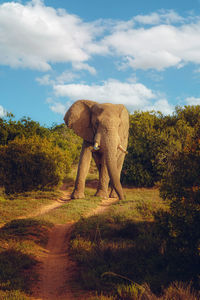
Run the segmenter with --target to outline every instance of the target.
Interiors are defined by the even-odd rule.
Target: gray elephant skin
[[[70,198],[75,199],[84,198],[85,182],[89,169],[92,156],[93,156],[99,172],[99,180],[97,190],[95,195],[105,198],[108,198],[108,187],[110,181],[111,188],[110,197],[114,197],[118,196],[119,199],[124,199],[124,195],[120,181],[120,176],[126,152],[128,142],[129,124],[129,114],[126,108],[121,104],[114,104],[108,103],[100,104],[96,102],[87,100],[78,100],[73,104],[65,114],[64,121],[69,128],[73,129],[76,134],[83,138],[83,142],[74,190]]]

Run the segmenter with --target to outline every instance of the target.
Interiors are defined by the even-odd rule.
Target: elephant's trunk
[[[124,196],[122,188],[120,181],[120,174],[117,168],[117,162],[116,155],[112,155],[112,153],[108,153],[104,156],[106,156],[106,161],[107,167],[111,182],[120,200],[123,200],[124,198]]]
[[[100,145],[100,149],[101,149],[101,145],[104,150],[104,153],[106,164],[111,182],[119,198],[120,199],[124,199],[124,196],[122,188],[120,181],[120,170],[118,170],[117,161],[117,154],[118,150],[119,138],[113,134],[112,135],[108,133],[107,134],[102,141],[101,139]]]

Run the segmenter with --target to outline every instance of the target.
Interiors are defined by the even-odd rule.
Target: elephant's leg
[[[110,178],[109,177],[105,161],[101,154],[97,153],[94,153],[93,156],[99,172],[99,181],[97,189],[95,196],[99,196],[104,198],[108,198],[108,186]]]
[[[119,152],[118,158],[117,161],[117,169],[119,173],[120,175],[121,173],[121,171],[122,169],[125,156],[123,153]],[[118,196],[111,182],[111,191],[109,197],[112,198],[117,198]]]
[[[83,198],[85,197],[84,193],[85,187],[85,183],[86,177],[88,173],[92,156],[91,147],[91,146],[88,142],[84,141],[83,143],[79,161],[78,170],[76,179],[75,183],[75,187],[73,192],[71,196],[72,199],[78,199]]]
[[[110,190],[109,198],[118,198],[118,196],[112,184],[111,185],[111,192]]]

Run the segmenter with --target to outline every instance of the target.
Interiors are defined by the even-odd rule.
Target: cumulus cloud
[[[161,23],[167,23],[167,24],[183,22],[185,20],[175,12],[172,10],[166,11],[162,10],[159,12],[154,12],[148,15],[138,15],[133,18],[133,20],[139,23],[149,25],[153,25]]]
[[[54,112],[59,114],[64,115],[66,111],[66,106],[61,103],[57,102],[54,103],[50,105],[50,109]]]
[[[186,105],[200,105],[200,98],[196,97],[190,97],[186,98]]]
[[[6,112],[7,113],[5,109],[4,110],[3,106],[0,105],[0,117],[2,117],[6,116]]]
[[[49,74],[47,74],[41,77],[36,78],[36,81],[41,85],[45,85],[43,86],[47,85],[51,85],[54,84],[54,80],[51,79]]]
[[[121,82],[117,80],[110,79],[110,80],[104,82],[100,85],[73,84],[59,85],[55,85],[54,89],[56,96],[61,97],[66,97],[70,102],[80,99],[88,99],[103,103],[109,102],[117,104],[123,103],[128,109],[131,113],[135,110],[159,110],[167,114],[172,112],[172,108],[166,100],[158,99],[159,96],[142,84],[141,83]]]
[[[185,64],[191,62],[196,64],[200,64],[200,41],[199,37],[200,33],[200,22],[198,18],[193,23],[176,25],[160,23],[162,20],[157,13],[147,16],[140,16],[134,17],[139,21],[145,23],[158,23],[157,25],[145,27],[134,27],[126,29],[120,29],[113,30],[113,32],[105,37],[103,42],[110,50],[112,54],[123,58],[123,68],[125,65],[136,69],[141,69],[145,70],[150,69],[163,70],[170,67],[181,67]],[[178,15],[174,14],[174,20],[178,20]],[[173,19],[173,15],[171,15],[171,19]]]
[[[89,99],[96,100],[100,102],[125,103],[123,104],[127,105],[132,105],[135,107],[139,107],[143,104],[147,103],[149,99],[151,99],[155,97],[152,91],[144,86],[143,84],[137,83],[125,83],[115,80],[111,79],[106,81],[101,85],[72,84],[60,85],[55,85],[54,90],[57,96],[68,97],[73,100],[84,98],[82,99]]]
[[[86,63],[80,62],[74,62],[73,64],[73,68],[77,70],[86,70],[90,73],[94,75],[96,74],[96,70],[95,68],[91,66]]]
[[[174,110],[174,105],[169,104],[167,100],[168,99],[162,99],[162,98],[158,100],[151,104],[152,105],[147,106],[145,110],[150,111],[154,110],[155,111],[159,111],[166,115],[172,114],[172,113]]]
[[[76,79],[79,78],[79,75],[75,73],[71,72],[67,70],[61,73],[61,74],[54,78],[49,74],[45,74],[44,76],[38,77],[36,79],[37,82],[41,85],[47,86],[48,85],[52,86],[56,84],[64,84],[70,82],[71,82]]]
[[[190,62],[200,65],[200,22],[198,17],[185,19],[180,16],[173,10],[163,10],[146,15],[137,15],[126,21],[102,20],[96,20],[93,22],[84,22],[79,16],[71,14],[63,9],[57,9],[46,6],[41,0],[33,0],[24,4],[17,2],[6,2],[0,5],[0,64],[15,67],[23,67],[45,71],[49,71],[54,63],[71,63],[74,70],[84,70],[94,75],[99,71],[89,64],[89,60],[95,55],[109,55],[122,63],[123,67],[130,67],[134,69],[154,69],[160,71],[170,67],[181,67]]]
[[[49,106],[50,110],[57,114],[59,114],[63,116],[64,115],[66,111],[69,106],[68,102],[65,106],[63,103],[62,103],[51,98],[47,98],[46,101],[46,102]]]
[[[15,2],[8,2],[0,5],[0,64],[7,65],[14,67],[27,67],[32,69],[36,69],[44,71],[51,69],[51,63],[62,62],[82,63],[86,61],[90,58],[89,50],[87,49],[90,45],[95,34],[95,26],[83,22],[78,16],[67,13],[65,10],[48,7],[44,5],[42,1],[36,0],[38,1],[30,1],[25,5]],[[87,68],[91,72],[95,71],[87,66]],[[86,65],[83,64],[84,69],[86,69]]]

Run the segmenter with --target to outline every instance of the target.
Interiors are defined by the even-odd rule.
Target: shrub
[[[73,163],[77,163],[79,160],[80,153],[82,146],[82,138],[81,138],[74,133],[73,130],[68,128],[65,124],[60,124],[62,125],[55,125],[55,126],[51,128],[51,134],[50,138],[53,144],[58,146],[65,151],[65,150],[69,151],[72,157]]]
[[[164,173],[160,189],[162,197],[170,201],[170,211],[167,213],[160,212],[156,217],[158,231],[162,240],[163,250],[166,256],[167,260],[169,276],[178,280],[192,280],[197,286],[199,285],[198,278],[200,274],[200,258],[199,254],[200,242],[200,170],[200,127],[199,125],[195,127],[195,133],[193,137],[187,137],[184,148],[179,152],[175,153],[168,158],[168,166]]]
[[[130,116],[130,129],[129,133],[128,154],[125,159],[125,160],[122,172],[122,182],[128,184],[141,187],[150,187],[154,185],[154,183],[160,179],[157,163],[157,156],[159,151],[165,144],[165,139],[161,133],[162,127],[162,115],[158,113],[154,112],[136,112]]]
[[[177,107],[173,115],[171,116],[164,116],[158,112],[134,112],[134,114],[130,115],[130,125],[128,149],[128,154],[126,155],[122,173],[122,181],[123,183],[141,187],[150,187],[159,182],[162,178],[165,171],[166,173],[166,168],[170,167],[170,157],[183,150],[188,139],[193,137],[198,126],[200,118],[200,106],[186,106],[183,108]]]
[[[24,136],[27,138],[31,136],[38,135],[42,137],[48,137],[50,134],[50,130],[40,125],[39,123],[32,120],[28,117],[27,118],[25,117],[17,121],[14,120],[14,116],[12,114],[8,114],[6,118],[0,118],[0,145],[4,145],[8,144],[9,141],[13,140],[17,137],[21,137]]]
[[[5,146],[0,146],[0,175],[1,185],[5,187],[5,191],[7,194],[16,192],[20,192],[37,189],[51,188],[60,184],[63,179],[70,170],[71,162],[71,156],[68,151],[64,151],[57,146],[54,146],[48,139],[37,136],[33,136],[29,138],[21,137],[23,138],[17,138],[9,143]]]

